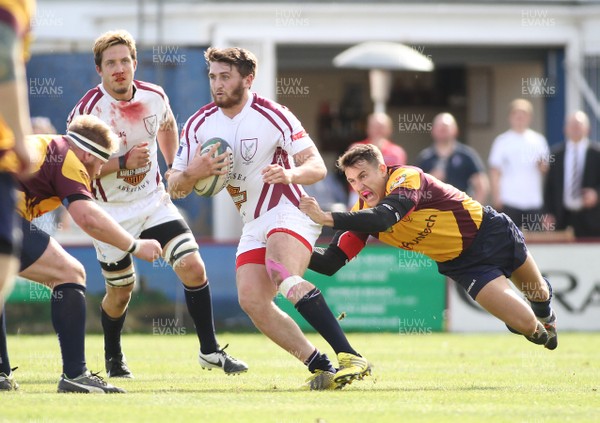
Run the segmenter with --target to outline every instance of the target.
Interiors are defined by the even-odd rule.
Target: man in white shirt
[[[549,154],[547,142],[544,136],[529,128],[531,121],[533,110],[531,103],[524,99],[517,99],[511,102],[509,120],[511,129],[498,136],[494,141],[489,157],[490,177],[493,207],[506,214],[522,229],[535,228],[530,222],[539,222],[542,216],[543,198],[542,192],[544,175],[547,170]]]
[[[251,92],[257,61],[252,53],[241,48],[209,49],[204,53],[209,69],[210,88],[214,102],[203,107],[190,117],[183,128],[178,152],[168,177],[169,192],[176,197],[186,196],[191,192],[196,181],[206,173],[199,161],[202,144],[216,138],[224,140],[233,148],[234,162],[233,174],[227,189],[240,213],[244,226],[236,257],[236,275],[239,301],[242,308],[250,317],[257,328],[278,345],[304,363],[313,374],[306,384],[312,389],[337,389],[370,373],[370,365],[350,345],[320,291],[302,277],[307,268],[314,245],[322,229],[298,209],[299,199],[305,194],[302,184],[310,185],[324,178],[326,169],[319,152],[299,121],[287,108]],[[330,344],[338,356],[340,370],[335,369],[325,354],[321,354],[305,337],[296,323],[273,303],[273,298],[279,292],[292,302],[300,313]]]
[[[98,204],[132,235],[144,239],[157,239],[163,248],[162,256],[171,266],[183,284],[188,311],[193,320],[200,343],[199,361],[203,368],[220,368],[229,375],[247,371],[247,365],[225,353],[216,340],[210,290],[204,266],[193,234],[165,190],[158,165],[157,152],[159,147],[169,167],[173,162],[178,142],[176,122],[163,89],[157,85],[133,79],[137,65],[135,40],[126,30],[106,32],[96,40],[93,51],[97,72],[102,79],[100,84],[86,93],[69,115],[69,121],[80,114],[92,114],[106,122],[120,139],[118,149],[103,167],[100,177],[93,182],[92,191]],[[106,370],[109,377],[133,377],[128,367],[121,348],[121,333],[136,277],[131,255],[123,252],[106,243],[96,241],[94,244],[106,283],[106,294],[101,304],[102,322],[104,333]],[[202,165],[210,170],[208,158]]]
[[[600,192],[600,146],[588,139],[589,129],[589,120],[586,114],[580,110],[567,116],[565,127],[565,135],[567,140],[552,150],[552,156],[544,190],[545,206],[556,229],[561,230],[572,226],[576,237],[600,237],[600,205],[598,200]]]

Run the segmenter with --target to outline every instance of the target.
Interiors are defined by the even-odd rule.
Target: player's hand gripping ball
[[[214,144],[219,142],[220,146],[213,155],[213,158],[225,152],[228,153],[229,162],[225,167],[225,174],[221,175],[212,175],[206,178],[198,180],[194,186],[194,191],[197,195],[205,197],[210,197],[214,196],[224,188],[228,183],[232,176],[233,170],[233,151],[229,144],[225,140],[218,138],[212,138],[201,145],[201,154],[206,154]]]

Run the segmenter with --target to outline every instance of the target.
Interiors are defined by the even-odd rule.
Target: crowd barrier
[[[331,277],[308,271],[305,277],[321,289],[332,311],[338,315],[345,330],[372,332],[381,331],[405,334],[423,334],[442,331],[459,332],[482,332],[505,331],[504,325],[479,307],[458,285],[439,274],[435,263],[422,255],[377,244],[366,247],[356,258]],[[584,331],[600,331],[600,243],[572,243],[567,245],[553,244],[535,244],[528,246],[543,274],[550,279],[554,288],[554,307],[557,313],[561,330]],[[235,244],[205,244],[201,248],[211,286],[216,320],[236,326],[252,326],[251,322],[238,305],[235,281]],[[137,260],[135,264],[138,274],[138,289],[160,291],[169,299],[178,303],[185,302],[181,285],[171,268],[163,262],[148,263]],[[73,246],[65,249],[85,266],[87,274],[88,293],[103,294],[104,282],[92,246]],[[49,291],[27,281],[20,280],[9,300],[13,303],[49,301]],[[312,330],[289,302],[278,295],[276,303],[294,318],[303,329]]]

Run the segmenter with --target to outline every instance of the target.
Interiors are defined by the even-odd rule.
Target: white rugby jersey
[[[70,113],[67,122],[67,126],[75,116],[87,114],[95,115],[109,125],[120,141],[118,150],[110,157],[122,156],[134,146],[142,143],[147,142],[150,153],[150,164],[142,168],[121,170],[105,175],[98,179],[92,181],[92,193],[99,202],[130,202],[145,197],[162,185],[160,172],[157,159],[157,134],[159,127],[170,117],[170,108],[168,98],[161,87],[150,83],[133,80],[135,91],[132,101],[118,101],[108,94],[101,84],[87,92]]]
[[[233,175],[226,188],[239,211],[244,223],[248,223],[279,204],[286,203],[298,206],[300,197],[305,193],[301,185],[271,184],[263,183],[261,171],[270,164],[278,164],[287,169],[295,168],[293,156],[301,151],[315,145],[297,118],[285,107],[255,94],[251,92],[248,101],[241,112],[232,119],[228,117],[213,103],[206,105],[188,119],[182,130],[179,149],[172,168],[182,171],[185,170],[199,147],[205,142],[213,138],[221,138],[230,145],[234,153],[234,164]]]

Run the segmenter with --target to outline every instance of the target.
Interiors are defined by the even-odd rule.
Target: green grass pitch
[[[110,380],[129,391],[123,395],[55,394],[61,366],[57,339],[53,336],[10,336],[8,340],[12,365],[20,367],[15,373],[20,386],[20,391],[0,394],[1,422],[167,422],[272,422],[276,423],[397,422],[600,422],[600,333],[559,334],[559,348],[551,352],[512,334],[474,335],[442,334],[414,335],[382,334],[349,334],[351,341],[374,365],[373,375],[340,391],[312,392],[299,389],[308,373],[304,366],[259,334],[225,334],[219,336],[220,343],[230,343],[228,352],[250,364],[250,372],[237,376],[225,376],[222,372],[202,370],[197,362],[198,341],[191,335],[124,335],[123,344],[130,366],[136,377],[132,380]],[[89,369],[103,371],[102,336],[87,336],[86,348]],[[318,337],[310,334],[310,339],[332,357],[331,352]]]

